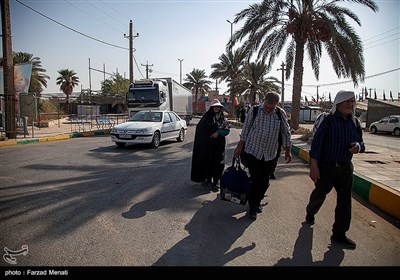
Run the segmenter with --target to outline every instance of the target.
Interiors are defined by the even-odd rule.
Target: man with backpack
[[[351,161],[354,154],[364,152],[365,148],[362,137],[362,131],[359,120],[355,116],[356,101],[354,91],[338,91],[333,106],[330,113],[323,113],[318,116],[313,128],[314,134],[309,154],[311,163],[309,176],[314,183],[315,187],[310,196],[308,204],[306,208],[306,222],[313,226],[315,221],[315,217],[322,205],[328,193],[335,187],[337,194],[334,221],[332,228],[332,232],[331,241],[350,249],[355,249],[357,244],[345,235],[350,228],[351,216],[351,198],[353,179],[353,165]]]
[[[257,213],[261,213],[262,209],[260,204],[269,186],[270,175],[274,165],[279,143],[279,134],[282,134],[282,141],[285,152],[285,159],[288,164],[291,160],[291,134],[285,111],[278,107],[279,95],[274,92],[267,92],[262,106],[254,106],[249,109],[248,116],[256,116],[253,118],[247,117],[243,125],[242,132],[240,136],[240,140],[234,152],[235,157],[240,157],[243,148],[247,155],[247,164],[252,182],[252,188],[249,194],[248,200],[249,204],[249,210],[248,215],[250,219],[257,219]],[[258,110],[258,113],[253,115],[253,110]],[[276,110],[280,110],[278,114]]]

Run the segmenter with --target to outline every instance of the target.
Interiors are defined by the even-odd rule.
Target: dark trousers
[[[274,160],[274,162],[270,173],[272,177],[272,175],[274,175],[275,170],[277,166],[278,161],[280,157],[282,150],[282,144],[279,144],[276,156]]]
[[[255,211],[259,207],[262,200],[269,186],[270,174],[274,164],[274,159],[269,161],[259,160],[253,156],[254,155],[249,154],[248,159],[248,167],[252,183],[252,188],[249,194],[248,200],[250,209],[250,211]]]
[[[338,166],[335,164],[327,164],[319,163],[320,178],[315,184],[315,188],[311,193],[309,202],[306,208],[307,213],[314,215],[317,213],[325,200],[327,194],[333,189],[334,187],[337,193],[337,199],[335,211],[334,223],[332,229],[333,234],[337,236],[343,237],[350,227],[351,217],[351,197],[353,178],[353,167],[352,163]]]

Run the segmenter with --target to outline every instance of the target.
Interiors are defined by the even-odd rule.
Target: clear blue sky
[[[42,14],[38,14],[15,0],[10,0],[12,39],[13,50],[30,53],[39,58],[51,79],[44,93],[61,93],[56,83],[57,71],[66,68],[76,71],[81,83],[73,91],[89,88],[89,57],[91,62],[91,68],[102,70],[105,65],[106,72],[117,72],[129,79],[129,40],[124,37],[124,33],[129,35],[129,21],[133,20],[134,34],[139,33],[139,37],[134,39],[135,54],[137,65],[134,69],[134,79],[145,77],[145,64],[151,64],[151,77],[171,76],[179,82],[180,68],[179,59],[183,59],[182,66],[183,78],[195,68],[205,70],[207,76],[211,74],[211,64],[219,62],[218,57],[223,53],[230,37],[231,27],[227,20],[233,21],[236,14],[252,4],[260,1],[227,1],[219,0],[177,1],[161,0],[157,1],[85,0],[18,0]],[[400,67],[400,0],[376,0],[380,10],[377,14],[355,3],[349,7],[359,16],[362,24],[361,28],[351,21],[364,44],[366,79],[355,91],[360,92],[362,87],[375,89],[380,99],[385,89],[387,99],[391,90],[395,98],[400,90],[400,70],[384,73]],[[333,99],[337,91],[344,88],[353,90],[353,84],[346,79],[337,79],[324,49],[324,55],[321,60],[320,80],[316,81],[307,57],[305,56],[303,88],[302,96],[316,96],[316,85],[320,85],[318,94],[327,96],[330,91]],[[98,90],[104,77],[102,73],[91,71],[91,90]],[[281,77],[281,72],[277,70],[282,62],[283,55],[276,62],[268,76]],[[291,100],[292,92],[292,76],[285,84],[285,100]],[[111,46],[78,34],[78,32],[116,46]],[[226,84],[220,84],[220,94],[227,90]],[[233,32],[240,27],[241,22],[233,26]]]

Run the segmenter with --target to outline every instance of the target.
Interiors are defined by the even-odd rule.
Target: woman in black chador
[[[205,183],[211,187],[213,191],[218,191],[218,184],[224,169],[225,144],[226,144],[225,138],[229,133],[229,126],[224,116],[221,103],[216,99],[214,99],[211,104],[209,109],[200,120],[196,127],[193,149],[191,172],[191,180],[195,182],[200,182]]]

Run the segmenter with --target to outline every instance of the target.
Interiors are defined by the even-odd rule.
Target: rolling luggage
[[[240,158],[233,157],[232,161],[232,165],[225,170],[222,175],[220,181],[220,192],[221,200],[230,201],[235,203],[244,205],[247,203],[248,195],[252,186],[251,181],[246,171],[241,167]]]

